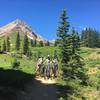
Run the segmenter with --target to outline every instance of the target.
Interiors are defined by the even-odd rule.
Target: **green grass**
[[[18,69],[19,70],[25,73],[33,75],[35,74],[35,70],[36,66],[37,58],[39,54],[44,57],[47,57],[47,55],[53,56],[54,52],[54,50],[57,50],[58,56],[60,61],[60,51],[58,47],[48,46],[46,47],[32,47],[31,49],[32,53],[32,57],[33,58],[29,59],[28,58],[24,56],[21,58],[17,58],[19,62],[20,60],[20,65]],[[90,49],[92,48],[85,48],[85,47],[83,48],[82,46],[81,51],[81,55],[84,59],[85,66],[83,66],[87,68],[87,70],[92,70],[94,68],[100,68],[100,67],[98,67],[96,66],[100,65],[100,60],[99,55],[100,49],[96,48]],[[90,86],[86,87],[81,87],[82,92],[81,90],[81,92],[84,97],[85,95],[87,99],[85,100],[95,100],[90,98],[94,98],[94,95],[94,94],[98,92],[97,89],[98,81],[99,83],[100,79],[99,80],[98,75],[100,75],[100,73],[99,69],[98,70],[96,73],[92,74],[93,73],[89,74],[89,76]],[[0,68],[2,68],[6,70],[8,69],[12,69],[12,63],[14,59],[11,55],[11,51],[12,52],[16,52],[12,49],[12,51],[11,50],[10,54],[0,54]],[[62,85],[66,84],[61,80],[61,78],[60,73],[59,75],[60,79],[58,79],[59,82],[58,83]],[[75,100],[82,100],[78,98],[78,97],[74,97],[78,99]],[[12,36],[14,37],[12,41],[16,40],[14,38],[16,37]],[[60,67],[59,65],[60,68],[58,69],[61,69],[61,65],[59,63]],[[96,96],[95,98],[97,98],[97,94]],[[62,70],[58,71],[61,72],[61,71]],[[88,71],[87,72],[88,75]]]
[[[47,57],[47,55],[53,56],[54,50],[58,50],[58,51],[57,51],[59,55],[59,52],[58,48],[56,47],[34,47],[32,48],[31,48],[33,55],[32,53],[32,58],[30,59],[26,57],[25,58],[24,54],[22,58],[17,58],[19,62],[20,60],[20,65],[19,69],[27,73],[29,73],[33,74],[35,71],[36,64],[39,51],[40,52],[42,53],[39,55],[46,57]],[[0,68],[9,69],[13,68],[12,67],[12,63],[14,59],[15,58],[11,56],[11,53],[7,54],[0,54]]]
[[[82,96],[86,98],[84,100],[95,100],[99,100],[99,92],[97,88],[100,84],[100,52],[99,54],[100,50],[99,48],[90,48],[82,47],[81,50],[80,55],[81,53],[81,55],[84,60],[83,61],[85,64],[84,68],[85,67],[87,69],[87,73],[89,77],[89,86],[83,87],[82,88],[79,84],[78,88],[80,88],[81,92],[80,92]],[[72,95],[72,99],[73,98],[72,100],[82,100],[84,99],[81,99],[83,98],[77,95]],[[63,86],[66,84],[65,82],[58,78],[58,83]]]

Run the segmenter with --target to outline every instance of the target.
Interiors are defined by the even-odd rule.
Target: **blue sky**
[[[0,0],[0,26],[2,26],[18,18],[19,19],[23,20],[31,26],[33,30],[34,30],[44,37],[50,40],[52,40],[56,38],[56,31],[58,24],[60,13],[62,9],[67,9],[68,14],[69,18],[69,21],[72,27],[74,27],[79,31],[84,28],[87,27],[91,27],[95,28],[100,31],[100,0]]]

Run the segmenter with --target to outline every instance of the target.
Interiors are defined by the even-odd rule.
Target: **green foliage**
[[[2,51],[1,48],[2,48],[0,44],[0,53]]]
[[[50,46],[50,42],[48,40],[46,44],[45,42],[45,46]]]
[[[54,53],[53,58],[59,59],[58,58],[57,50],[54,50]]]
[[[30,41],[31,47],[35,46],[34,45],[34,42],[32,38]]]
[[[55,40],[54,44],[55,48],[59,43],[57,40]]]
[[[35,48],[37,45],[37,40],[35,38],[33,45]]]
[[[83,30],[81,34],[81,39],[82,45],[88,47],[92,48],[95,47],[100,47],[100,33],[94,29],[90,28],[86,28],[86,30]]]
[[[29,50],[27,52],[27,58],[28,56],[30,60],[32,57],[32,52],[33,51]]]
[[[16,47],[16,50],[20,50],[20,35],[18,31],[16,39],[16,45],[15,43]]]
[[[6,43],[4,39],[3,46],[3,52],[6,52]]]
[[[95,52],[98,54],[100,54],[100,51]]]
[[[14,69],[18,69],[20,65],[20,62],[15,58],[13,62],[12,63],[12,68]]]
[[[7,37],[7,52],[11,51],[10,50],[10,39],[11,38]]]
[[[26,36],[25,34],[24,39],[23,52],[26,56],[29,50],[29,44],[27,34]]]
[[[45,46],[44,45],[43,41],[39,41],[39,46],[41,47]]]
[[[62,55],[62,62],[63,64],[67,64],[67,63],[69,60],[69,51],[68,47],[69,49],[68,44],[69,40],[68,42],[69,35],[67,34],[69,30],[69,22],[67,22],[68,17],[67,16],[66,11],[64,10],[61,15],[60,17],[61,19],[59,23],[60,23],[60,27],[59,25],[57,32],[58,31],[57,35],[58,37],[59,42],[60,40],[60,44]]]
[[[37,55],[37,59],[38,58],[42,56],[42,52],[38,51]]]
[[[60,25],[58,29],[58,34],[57,34],[61,50],[61,57],[62,63],[61,61],[62,66],[62,70],[63,72],[62,77],[65,82],[67,86],[67,87],[71,88],[68,90],[72,92],[70,94],[69,92],[68,100],[70,100],[70,96],[74,94],[79,94],[78,90],[79,92],[78,88],[80,84],[83,85],[87,85],[87,80],[88,78],[86,74],[85,76],[85,71],[82,61],[82,59],[79,52],[80,50],[80,39],[78,33],[73,29],[71,34],[68,34],[69,30],[69,22],[67,21],[68,19],[65,9],[62,13],[60,19],[61,17]]]
[[[83,85],[87,84],[88,77],[87,77],[85,73],[86,73],[83,62],[81,61],[83,60],[81,56],[80,55],[80,44],[79,37],[78,33],[74,30],[72,30],[72,33],[70,37],[71,41],[71,45],[70,45],[72,50],[70,58],[69,65],[71,68],[71,72],[72,78],[74,78],[75,80],[75,78],[79,79],[82,83],[83,84],[85,84]]]

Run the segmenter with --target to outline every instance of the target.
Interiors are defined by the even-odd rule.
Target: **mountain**
[[[0,37],[4,36],[8,36],[14,31],[18,31],[22,33],[27,34],[27,35],[29,38],[34,40],[35,39],[38,41],[43,41],[43,43],[47,43],[47,40],[45,39],[34,31],[32,30],[30,26],[23,21],[18,19],[16,19],[16,20],[2,27],[0,27]]]

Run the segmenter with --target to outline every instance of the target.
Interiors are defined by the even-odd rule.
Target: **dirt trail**
[[[57,97],[57,87],[55,81],[56,80],[44,80],[43,78],[37,77],[36,78],[29,82],[25,85],[24,84],[24,89],[22,90],[18,90],[14,88],[6,87],[0,87],[0,100],[58,100]]]
[[[28,90],[29,90],[28,93],[28,99],[26,96],[26,100],[58,100],[57,97],[57,88],[55,84],[55,80],[45,80],[42,78],[38,78],[40,77],[36,78],[35,79],[33,83],[30,84],[32,85],[29,85]]]

